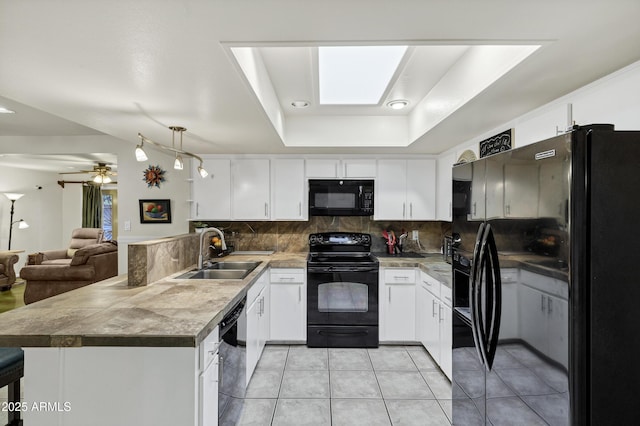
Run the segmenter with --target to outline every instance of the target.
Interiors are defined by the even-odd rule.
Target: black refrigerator
[[[581,425],[638,424],[640,417],[640,296],[640,251],[634,245],[640,242],[640,225],[635,215],[640,212],[640,131],[615,131],[612,125],[574,126],[569,133],[453,167],[453,335],[452,420],[455,425]]]

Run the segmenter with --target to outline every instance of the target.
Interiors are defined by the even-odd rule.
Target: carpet
[[[24,293],[26,285],[24,281],[17,281],[10,290],[0,292],[0,313],[6,312],[19,307],[24,306]]]

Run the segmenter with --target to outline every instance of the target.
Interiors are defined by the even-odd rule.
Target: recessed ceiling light
[[[291,102],[291,104],[294,108],[305,108],[309,106],[310,104],[308,101],[304,100],[298,100]]]
[[[0,106],[0,113],[5,114],[11,114],[16,112],[14,111],[4,107]]]
[[[405,108],[408,104],[408,101],[404,100],[395,100],[388,102],[386,105],[391,108],[397,110]]]

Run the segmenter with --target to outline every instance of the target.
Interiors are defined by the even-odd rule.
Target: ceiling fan
[[[99,162],[98,164],[93,166],[93,170],[82,170],[75,172],[66,172],[60,174],[84,174],[89,173],[93,175],[93,182],[100,184],[112,183],[111,175],[116,177],[117,173],[111,170],[113,169],[105,163]]]

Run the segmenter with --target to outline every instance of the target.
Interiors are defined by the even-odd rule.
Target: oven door
[[[378,325],[378,268],[368,268],[360,270],[348,267],[309,267],[307,280],[308,324],[325,325]]]
[[[378,268],[328,267],[308,267],[307,282],[307,322],[308,327],[307,344],[311,347],[378,347]]]

